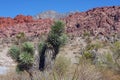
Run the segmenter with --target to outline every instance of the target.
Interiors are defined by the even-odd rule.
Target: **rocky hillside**
[[[13,18],[4,17],[0,18],[0,38],[4,38],[8,37],[6,38],[13,37],[20,32],[24,32],[26,35],[27,36],[38,36],[45,33],[49,33],[48,32],[53,21],[50,19],[41,19],[35,20],[31,17],[33,16],[26,16],[20,15],[16,16],[16,17],[12,19]]]
[[[95,8],[86,12],[77,13],[69,15],[68,17],[64,18],[64,20],[66,23],[67,28],[67,32],[69,33],[73,32],[78,35],[85,32],[85,31],[89,31],[92,35],[97,35],[99,34],[107,36],[109,34],[119,33],[120,31],[120,7],[118,6],[112,6],[114,7],[109,7]]]
[[[66,28],[66,32],[74,35],[79,36],[87,32],[88,33],[94,36],[101,35],[107,36],[109,35],[113,35],[117,33],[118,35],[120,32],[120,6],[114,6],[110,7],[107,7],[95,8],[85,12],[79,12],[68,14],[70,15],[61,19],[62,20],[65,22]],[[0,38],[5,38],[14,37],[17,33],[22,32],[23,32],[27,35],[25,36],[34,36],[32,37],[38,36],[45,33],[48,33],[53,22],[53,19],[48,18],[46,19],[33,19],[33,17],[32,16],[28,16],[18,15],[14,18],[6,17],[0,17]]]
[[[119,56],[120,46],[120,26],[120,6],[111,6],[113,7],[109,7],[95,8],[85,12],[79,12],[71,13],[67,16],[59,19],[63,21],[65,24],[66,33],[71,37],[67,37],[67,41],[64,46],[60,47],[59,53],[56,57],[55,62],[55,64],[53,65],[54,61],[51,55],[54,55],[55,53],[54,47],[48,42],[47,41],[45,42],[49,44],[42,44],[42,40],[41,42],[42,48],[45,48],[43,53],[42,49],[38,50],[38,42],[44,38],[46,37],[40,35],[42,35],[43,34],[48,34],[51,28],[50,27],[56,19],[48,13],[45,15],[49,15],[45,18],[40,17],[42,16],[35,17],[37,18],[30,16],[18,15],[14,18],[6,17],[1,17],[0,20],[0,51],[0,68],[2,65],[2,71],[4,67],[9,69],[6,70],[10,73],[2,77],[0,76],[0,80],[19,80],[24,79],[26,80],[26,70],[22,75],[16,74],[15,69],[15,68],[17,64],[11,59],[9,53],[8,55],[9,50],[12,45],[13,44],[8,44],[4,43],[1,45],[2,40],[3,41],[9,41],[12,39],[14,40],[16,36],[19,32],[24,32],[26,36],[26,38],[29,38],[36,39],[31,43],[34,44],[34,61],[31,70],[32,77],[36,79],[40,79],[53,80],[56,76],[56,79],[59,80],[65,80],[63,79],[70,80],[76,79],[80,80],[84,79],[85,80],[120,80],[120,60]],[[41,69],[41,66],[46,68],[44,72],[39,72],[39,69]],[[111,38],[115,39],[115,36],[117,36],[118,41],[113,40],[113,43],[111,43]],[[64,77],[58,76],[61,72],[67,74],[63,74]],[[51,68],[51,66],[55,66],[52,73],[52,68],[49,72],[49,68]],[[21,44],[20,51],[24,49],[25,48],[21,49],[22,45]],[[54,70],[55,72],[56,70],[55,75],[54,74]],[[60,78],[61,79],[57,79],[57,77]],[[21,52],[25,52],[27,51],[23,51]]]

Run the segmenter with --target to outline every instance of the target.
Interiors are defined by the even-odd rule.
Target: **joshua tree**
[[[10,47],[12,48],[9,50],[9,52],[10,56],[18,63],[17,68],[16,70],[19,71],[27,71],[29,73],[31,80],[33,80],[33,78],[32,74],[30,70],[33,64],[34,60],[33,55],[34,57],[34,49],[33,45],[29,42],[24,42],[21,47],[21,49],[17,46]]]
[[[46,42],[45,41],[43,48],[42,46],[42,50],[40,47],[41,51],[39,52],[40,54],[41,60],[40,61],[40,68],[44,69],[42,68],[46,67],[47,69],[48,65],[47,67],[48,64],[51,69],[52,65],[51,64],[55,62],[53,62],[55,58],[59,51],[60,46],[64,44],[66,40],[66,35],[64,33],[64,25],[61,21],[57,21],[54,23],[55,24],[51,26],[51,31],[50,31],[47,39]],[[43,64],[41,64],[42,62]],[[41,66],[42,65],[42,67]]]

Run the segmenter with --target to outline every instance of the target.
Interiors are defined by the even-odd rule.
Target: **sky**
[[[8,17],[14,17],[19,14],[28,15],[34,16],[35,15],[41,12],[43,12],[49,10],[54,10],[60,13],[62,13],[74,11],[79,11],[81,12],[86,11],[90,9],[98,7],[111,6],[120,6],[120,0],[0,0],[0,18],[1,16]]]

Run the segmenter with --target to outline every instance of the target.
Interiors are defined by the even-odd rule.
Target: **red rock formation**
[[[120,33],[120,7],[112,6],[113,7],[109,7],[95,8],[86,12],[78,12],[71,14],[68,16],[62,19],[65,23],[66,27],[66,32],[69,34],[77,35],[77,36],[82,34],[86,31],[91,33],[91,34],[95,36],[101,34],[106,36],[107,35],[118,33]],[[7,17],[1,17],[0,20],[0,38],[11,37],[15,36],[17,33],[22,32],[26,32],[24,33],[28,36],[38,36],[45,33],[48,33],[53,22],[53,20],[49,19],[41,19],[35,20],[30,16],[17,15],[16,17],[12,19],[13,18]]]
[[[44,19],[40,20],[42,19],[36,20],[35,20],[31,17],[33,16],[29,16],[17,15],[14,19],[10,18],[1,17],[0,20],[0,38],[11,37],[13,37],[20,32],[24,32],[26,35],[27,36],[38,36],[44,33],[48,33],[50,29],[50,27],[52,24],[53,23],[51,19]]]
[[[102,34],[105,35],[113,34],[117,32],[118,34],[120,31],[120,7],[114,6],[112,7],[107,7],[99,8],[95,8],[86,12],[82,12],[80,13],[76,12],[75,14],[72,14],[67,17],[63,19],[66,23],[67,28],[67,32],[70,33],[74,34],[75,35],[81,35],[79,34],[86,32],[84,31],[89,31],[91,34],[96,35]]]

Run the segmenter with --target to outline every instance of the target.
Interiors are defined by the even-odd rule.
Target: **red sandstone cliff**
[[[86,31],[91,33],[93,35],[110,35],[118,33],[120,33],[120,6],[111,6],[113,7],[109,7],[95,8],[86,12],[77,12],[72,14],[72,13],[68,16],[61,19],[62,20],[65,22],[66,28],[66,32],[75,35],[80,35]],[[27,16],[19,15],[14,18],[13,19],[9,17],[1,17],[0,20],[0,38],[8,37],[12,37],[16,35],[16,34],[20,32],[24,32],[27,36],[38,36],[45,33],[48,33],[50,29],[51,24],[52,26],[53,20],[51,19],[40,19],[34,20],[31,16]]]
[[[116,33],[120,33],[120,7],[116,6],[116,7],[114,6],[112,7],[107,7],[99,8],[95,8],[86,12],[78,13],[78,12],[74,14],[72,14],[65,18],[64,21],[66,22],[67,30],[68,33],[72,33],[71,32],[75,34],[73,35],[78,34],[76,35],[83,33],[87,30],[88,31],[93,35],[99,35],[97,34],[106,35],[111,34],[111,35]]]

